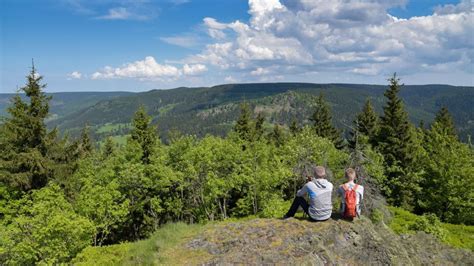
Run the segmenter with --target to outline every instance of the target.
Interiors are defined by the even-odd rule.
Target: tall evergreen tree
[[[285,142],[286,136],[285,138],[285,133],[281,126],[279,124],[275,124],[272,132],[268,135],[269,139],[270,142],[274,144],[278,147],[282,146]]]
[[[106,138],[102,151],[103,157],[107,158],[112,155],[115,151],[115,144],[112,138],[110,136]]]
[[[384,107],[384,113],[381,119],[381,125],[377,145],[379,149],[384,156],[387,171],[387,175],[391,192],[390,200],[392,204],[412,208],[414,203],[416,193],[419,189],[419,176],[415,167],[416,158],[420,153],[419,146],[417,143],[417,134],[413,127],[408,120],[408,115],[404,108],[402,101],[398,96],[401,87],[400,80],[395,73],[389,80],[389,87],[384,94],[387,99],[387,103]]]
[[[293,136],[297,134],[301,130],[298,124],[298,120],[297,122],[296,118],[292,118],[289,128],[291,133]]]
[[[410,124],[408,117],[408,113],[405,110],[402,100],[398,97],[401,87],[400,80],[395,73],[389,80],[390,84],[388,89],[384,94],[387,99],[387,103],[384,107],[384,113],[381,119],[381,123],[380,132],[378,138],[380,147],[385,157],[386,162],[390,165],[399,164],[406,166],[410,164],[412,160],[412,157],[409,153],[408,147],[411,143]]]
[[[80,143],[80,150],[81,156],[85,156],[92,153],[94,148],[93,142],[92,142],[90,134],[90,127],[87,125],[85,125],[81,132]]]
[[[245,102],[240,105],[240,115],[234,127],[234,131],[237,132],[237,133],[242,140],[251,141],[252,139],[253,134],[252,121],[252,116],[250,108],[248,103]]]
[[[147,165],[150,161],[150,157],[152,154],[158,137],[157,134],[157,128],[151,125],[151,118],[146,112],[144,106],[140,106],[136,112],[132,121],[131,139],[137,142],[140,146],[142,150],[142,162]]]
[[[437,122],[442,129],[446,130],[447,134],[449,135],[457,138],[456,128],[455,127],[452,116],[451,115],[446,107],[442,107],[438,112],[436,115],[434,122],[436,123]]]
[[[330,139],[338,148],[342,148],[343,144],[343,140],[341,138],[341,132],[337,128],[332,125],[332,118],[330,108],[328,104],[324,99],[322,93],[318,98],[316,104],[316,108],[311,118],[310,119],[313,123],[313,130],[318,136]]]
[[[355,127],[355,132],[351,132],[352,138],[351,142],[351,146],[355,146],[352,144],[356,141],[355,138],[357,138],[357,134],[361,134],[367,136],[370,144],[375,145],[377,140],[377,136],[379,131],[379,124],[378,117],[371,103],[370,99],[367,100],[363,108],[362,112],[357,115],[354,121]]]
[[[264,133],[264,127],[265,117],[262,113],[258,113],[257,117],[255,119],[254,138],[252,139],[256,140],[260,140]]]
[[[49,178],[50,161],[47,157],[48,149],[48,144],[56,137],[54,132],[48,132],[44,122],[49,112],[49,104],[50,96],[46,96],[43,90],[46,85],[41,83],[42,77],[38,75],[33,64],[30,74],[26,77],[27,81],[26,86],[21,88],[28,100],[24,101],[19,93],[12,98],[12,104],[7,110],[10,116],[4,119],[4,123],[1,127],[0,151],[0,180],[13,188],[23,190],[35,189],[40,188],[46,185]]]

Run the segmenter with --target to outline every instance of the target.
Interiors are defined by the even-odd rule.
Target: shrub
[[[275,196],[274,196],[269,199],[268,200],[268,204],[266,204],[260,214],[260,217],[265,218],[279,218],[283,217],[288,210],[291,204],[291,201],[284,201],[281,197]]]
[[[378,209],[373,209],[370,215],[371,222],[375,224],[379,224],[383,221],[384,217],[384,216],[383,212]]]
[[[85,247],[91,244],[94,231],[92,223],[87,219],[75,213],[70,203],[66,201],[63,193],[58,185],[52,185],[33,192],[31,195],[27,195],[17,202],[19,210],[15,217],[13,217],[12,222],[5,226],[0,234],[0,264],[28,265],[37,264],[58,264],[67,262]]]
[[[439,219],[435,214],[425,214],[425,215],[418,217],[415,221],[410,227],[411,230],[420,231],[435,235],[437,237],[442,240],[446,238],[446,232],[442,227],[441,221]]]

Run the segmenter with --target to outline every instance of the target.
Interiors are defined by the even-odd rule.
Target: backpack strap
[[[347,184],[342,184],[341,187],[342,187],[344,191],[348,191],[350,189],[345,185]]]
[[[353,188],[354,191],[356,191],[359,185],[357,184],[355,184],[355,186]]]

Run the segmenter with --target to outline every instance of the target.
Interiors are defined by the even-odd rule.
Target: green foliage
[[[253,139],[254,131],[253,133],[252,120],[252,115],[249,104],[245,102],[240,105],[240,115],[236,122],[235,127],[234,125],[234,130],[242,140],[250,141]]]
[[[267,199],[266,203],[263,208],[260,214],[260,217],[265,218],[280,218],[284,216],[290,207],[292,202],[288,200],[287,201],[283,200],[281,196],[278,196],[274,195]]]
[[[104,144],[102,148],[102,153],[104,158],[107,158],[113,155],[115,151],[115,144],[112,138],[111,137],[107,137]]]
[[[122,243],[121,244],[109,245],[110,246],[95,247],[91,246],[87,247],[70,262],[74,265],[85,265],[83,266],[92,265],[120,265],[124,263],[130,257],[129,253],[133,243]],[[146,254],[149,255],[154,255],[152,254]]]
[[[372,211],[370,215],[370,220],[375,224],[379,224],[384,221],[384,216],[383,212],[378,209],[376,209]]]
[[[360,137],[357,135],[361,134],[368,137],[368,142],[372,145],[376,145],[377,141],[377,137],[380,129],[379,124],[379,120],[378,116],[375,112],[374,108],[372,105],[370,98],[368,98],[362,110],[362,112],[357,115],[354,122],[355,126],[355,131],[351,132],[353,141],[357,141],[353,139]]]
[[[176,264],[176,262],[168,261],[164,258],[166,253],[177,254],[181,254],[179,250],[174,250],[178,245],[190,236],[194,235],[202,230],[203,226],[198,224],[190,225],[182,223],[165,224],[161,229],[159,229],[148,239],[132,243],[125,243],[101,247],[89,247],[85,249],[75,258],[71,261],[75,265],[153,265],[157,263],[171,265]],[[170,256],[179,261],[179,256]]]
[[[451,115],[446,107],[442,107],[436,115],[434,122],[439,124],[440,127],[444,130],[445,130],[448,135],[452,136],[457,138],[456,128],[455,127],[453,119]]]
[[[384,114],[381,118],[381,128],[378,136],[377,147],[384,156],[386,167],[386,174],[388,178],[388,185],[390,190],[389,199],[391,203],[397,206],[403,206],[407,208],[411,208],[415,205],[416,197],[420,190],[421,175],[420,170],[416,165],[420,158],[424,153],[422,149],[420,141],[416,131],[410,123],[408,119],[408,115],[404,108],[402,101],[398,95],[402,86],[399,83],[400,79],[395,74],[389,80],[390,83],[389,88],[384,94],[388,100],[384,109]]]
[[[283,146],[286,141],[286,134],[285,132],[280,125],[276,124],[275,123],[273,130],[268,136],[269,141],[278,147]]]
[[[0,155],[0,181],[16,189],[25,191],[32,189],[40,188],[46,185],[50,176],[51,160],[47,157],[49,140],[55,138],[54,131],[49,133],[44,122],[48,114],[50,97],[46,96],[43,90],[45,85],[41,84],[42,77],[38,75],[33,65],[31,72],[27,77],[27,86],[20,88],[25,94],[29,101],[24,101],[19,94],[15,95],[12,99],[12,104],[7,110],[11,117],[4,119],[4,123],[0,127],[0,150],[2,151]]]
[[[441,240],[445,243],[455,247],[464,248],[474,251],[474,226],[449,224],[450,223],[439,223],[439,220],[432,215],[428,217],[418,216],[400,208],[394,207],[388,207],[393,215],[393,218],[389,224],[389,226],[396,234],[412,234],[419,230],[423,231],[438,232],[440,236],[442,236]]]
[[[264,128],[265,117],[262,112],[258,113],[255,119],[255,123],[254,134],[253,140],[255,140],[257,141],[261,139],[264,134],[265,129]]]
[[[298,122],[296,118],[292,118],[289,128],[292,135],[296,135],[300,130],[300,126],[299,128]]]
[[[97,158],[91,158],[84,161],[81,165],[80,170],[75,174],[75,179],[80,189],[75,198],[75,208],[78,214],[88,218],[93,223],[95,228],[94,245],[102,245],[109,235],[123,223],[128,213],[129,200],[119,191],[119,182],[114,177],[113,166],[111,161],[106,161],[101,164],[95,164],[94,161]]]
[[[93,141],[91,139],[90,132],[90,128],[87,124],[83,129],[81,133],[80,140],[80,150],[81,156],[86,156],[90,154],[94,151]]]
[[[168,133],[170,143],[165,145],[160,142],[156,128],[143,106],[138,109],[132,121],[130,136],[123,146],[116,146],[110,137],[106,140],[100,152],[95,153],[91,135],[87,126],[78,140],[58,137],[57,129],[48,133],[43,123],[47,113],[47,99],[42,93],[38,78],[29,78],[30,98],[29,104],[16,96],[10,117],[0,128],[0,146],[6,151],[0,155],[0,226],[0,263],[21,264],[43,263],[48,264],[65,263],[88,245],[105,245],[146,238],[150,236],[166,223],[180,221],[195,223],[246,216],[279,217],[286,211],[297,190],[302,186],[310,166],[321,165],[327,167],[328,179],[335,184],[343,183],[344,169],[349,166],[358,170],[358,182],[365,186],[364,210],[376,224],[388,217],[381,208],[384,200],[379,197],[379,188],[393,204],[421,212],[432,212],[443,221],[472,224],[474,169],[472,149],[458,141],[450,130],[448,113],[443,111],[430,130],[415,129],[409,122],[401,100],[398,95],[400,89],[399,80],[394,76],[385,95],[388,99],[379,131],[377,116],[369,100],[355,121],[357,134],[350,153],[341,149],[340,133],[332,124],[329,105],[321,96],[317,99],[312,120],[315,125],[300,127],[297,121],[290,126],[290,135],[274,113],[279,112],[289,118],[296,117],[285,111],[295,107],[285,101],[313,101],[313,94],[306,97],[290,92],[278,98],[263,99],[273,104],[269,110],[257,105],[254,110],[264,110],[255,117],[248,103],[241,104],[240,116],[231,133],[226,138],[208,135],[202,138],[176,133]],[[92,256],[98,256],[98,261],[105,263],[107,255],[113,256],[111,262],[148,264],[141,258],[159,259],[151,255],[171,241],[171,229],[167,229],[138,245],[123,244],[104,249],[88,248],[77,258],[77,263],[89,263]],[[459,246],[465,243],[459,232],[451,233],[432,215],[412,219],[412,215],[399,212],[391,226],[397,231],[411,232],[418,230],[428,232]],[[169,115],[182,106],[177,102],[160,115]],[[207,120],[214,112],[197,113],[197,119]],[[268,126],[267,118],[274,126],[272,132]],[[236,105],[231,103],[226,108],[234,110]],[[226,121],[232,121],[236,117],[229,116]],[[99,255],[101,249],[106,255]],[[51,183],[43,188],[46,181]]]
[[[338,150],[330,140],[320,137],[314,135],[313,128],[305,127],[300,133],[293,137],[289,138],[285,146],[282,147],[280,151],[291,170],[289,177],[285,180],[286,184],[286,191],[292,196],[304,183],[306,179],[306,173],[311,165],[321,165],[326,167],[330,181],[334,183],[342,183],[343,172],[349,158],[348,154],[342,151]]]
[[[328,104],[324,99],[322,93],[318,98],[316,103],[315,110],[313,114],[310,119],[313,123],[313,129],[316,135],[321,137],[330,139],[339,148],[343,147],[342,146],[341,132],[337,128],[332,125],[332,118],[330,108]]]
[[[472,200],[474,197],[474,158],[473,151],[465,144],[459,142],[442,123],[435,122],[426,134],[425,148],[429,157],[424,161],[425,176],[422,186],[423,190],[423,194],[419,201],[421,209],[425,212],[430,212],[434,213],[444,221],[455,223],[474,224],[474,204]]]
[[[434,235],[440,239],[444,239],[446,237],[446,233],[444,229],[442,228],[441,223],[439,219],[436,215],[432,214],[425,214],[422,216],[418,217],[415,221],[409,228],[410,229],[416,231],[421,231]]]
[[[67,202],[60,188],[54,184],[26,195],[20,201],[10,201],[10,208],[17,210],[11,221],[3,224],[3,229],[0,233],[0,262],[8,264],[27,264],[29,265],[37,263],[52,264],[67,262],[85,247],[91,244],[93,233],[93,226],[89,220],[75,213],[71,204]]]
[[[142,150],[142,160],[145,164],[149,163],[150,158],[153,152],[154,145],[157,141],[157,131],[156,127],[151,125],[151,117],[147,115],[144,106],[140,106],[140,107],[135,114],[132,121],[131,140],[136,141],[140,146]]]

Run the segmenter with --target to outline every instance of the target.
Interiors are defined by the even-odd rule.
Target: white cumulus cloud
[[[207,71],[207,67],[205,65],[199,64],[191,65],[185,64],[182,70],[184,75],[197,75]]]
[[[322,72],[344,72],[365,75],[378,75],[398,71],[425,71],[437,72],[450,67],[457,71],[473,71],[474,43],[473,39],[474,23],[472,4],[467,0],[455,5],[437,6],[433,15],[400,19],[391,15],[388,9],[406,4],[407,0],[373,0],[369,1],[351,0],[249,0],[249,23],[238,21],[223,23],[213,18],[204,18],[204,25],[215,42],[208,44],[202,52],[189,57],[186,62],[209,64],[225,70],[244,71],[253,76],[269,75],[268,67],[272,66],[272,72],[285,71],[284,74]]]
[[[68,78],[69,80],[74,79],[81,79],[83,75],[81,75],[83,74],[77,71],[74,71],[68,74]]]
[[[160,64],[151,56],[147,56],[144,60],[140,60],[125,64],[121,67],[113,67],[107,66],[103,69],[92,74],[91,79],[105,79],[128,78],[132,78],[142,80],[173,80],[183,76],[197,75],[207,71],[207,67],[202,64],[185,64],[181,69],[173,65],[165,64]]]

